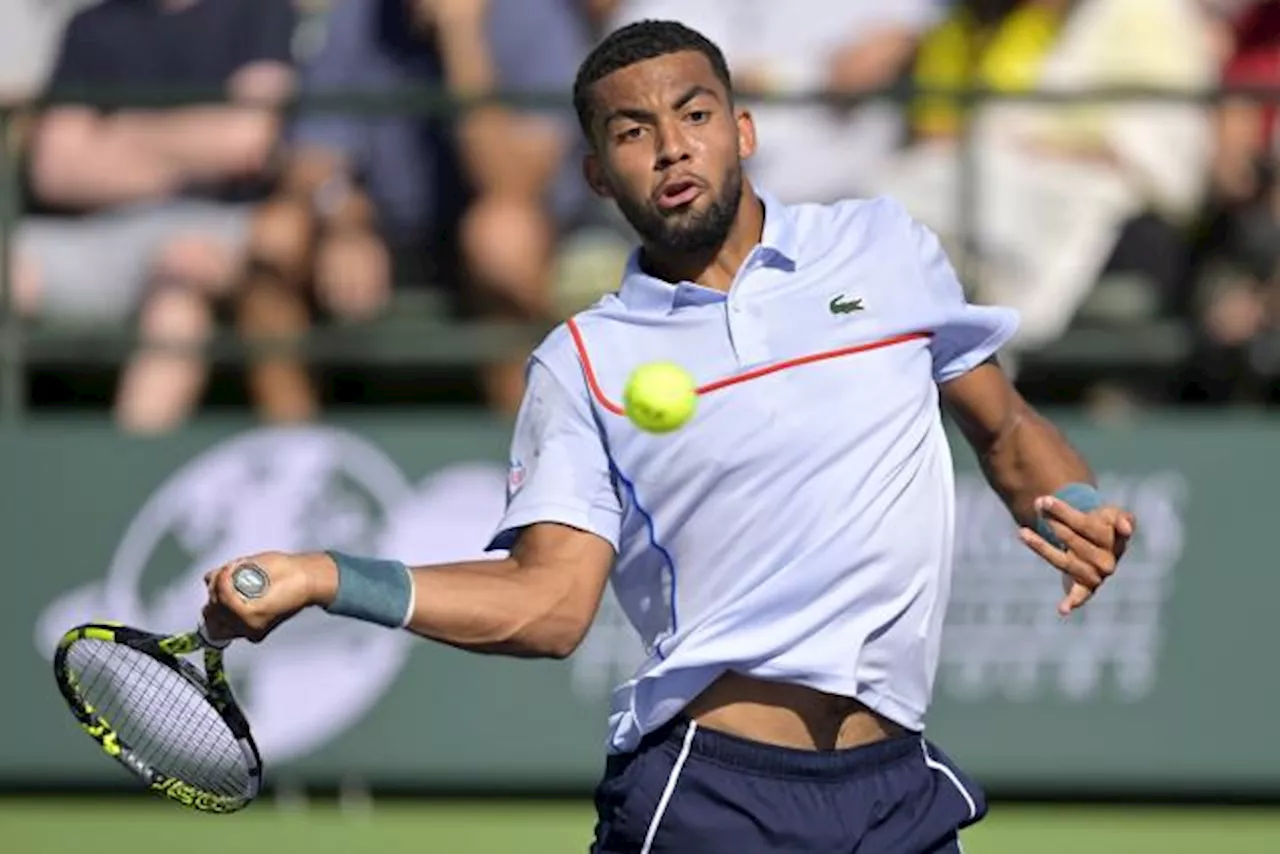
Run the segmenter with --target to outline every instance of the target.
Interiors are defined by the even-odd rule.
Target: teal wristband
[[[336,563],[338,571],[338,588],[334,600],[324,609],[333,614],[349,617],[393,628],[402,628],[407,624],[411,615],[414,589],[411,574],[407,566],[400,561],[351,556],[335,551],[325,551]]]
[[[1101,497],[1094,487],[1086,483],[1077,482],[1068,484],[1055,492],[1054,496],[1075,509],[1084,512],[1089,512],[1102,505]],[[1065,550],[1066,546],[1053,531],[1048,522],[1043,516],[1038,516],[1035,525],[1035,530],[1048,542],[1058,548]]]

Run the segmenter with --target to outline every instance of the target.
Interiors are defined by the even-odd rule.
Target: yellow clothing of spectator
[[[1003,91],[1024,91],[1036,86],[1041,64],[1058,34],[1062,21],[1059,12],[1033,2],[1021,4],[998,22],[985,23],[977,19],[964,4],[958,5],[948,18],[923,38],[913,69],[913,78],[917,86],[938,89],[957,89],[974,86]],[[926,137],[951,137],[961,130],[962,110],[952,98],[927,96],[918,98],[911,111],[913,133]]]

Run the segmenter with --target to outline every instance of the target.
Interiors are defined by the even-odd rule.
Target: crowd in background
[[[199,344],[221,323],[250,338],[299,339],[319,324],[377,322],[415,290],[441,291],[458,317],[551,323],[615,288],[631,237],[580,178],[581,135],[567,101],[576,66],[602,32],[639,18],[672,18],[699,29],[724,48],[742,97],[821,92],[858,93],[909,83],[932,90],[971,86],[1013,92],[1135,87],[1201,93],[1219,86],[1280,86],[1280,2],[1271,0],[558,0],[9,0],[0,11],[0,99],[17,104],[52,89],[64,94],[104,87],[195,87],[224,97],[194,106],[103,108],[63,102],[10,127],[21,158],[22,212],[10,244],[14,305],[27,323],[135,325],[144,340]],[[1172,382],[1095,380],[1120,399],[1215,403],[1280,401],[1280,197],[1276,106],[1252,99],[1048,103],[1016,100],[970,104],[923,93],[907,100],[754,105],[762,148],[748,168],[758,183],[787,202],[892,194],[935,230],[959,258],[973,299],[1013,305],[1024,317],[1011,362],[1052,344],[1081,323],[1124,330],[1174,318],[1189,329],[1191,345]],[[197,351],[141,350],[122,367],[113,403],[118,424],[134,433],[164,432],[184,422],[201,403],[209,367]],[[465,99],[493,92],[559,95],[561,101],[493,104],[427,117],[291,111],[293,96],[428,85]],[[285,422],[316,417],[322,406],[313,367],[285,351],[255,356],[244,369],[249,397],[264,420]],[[510,415],[519,402],[525,352],[518,348],[478,370],[478,385],[494,411]],[[966,184],[958,149],[971,144],[973,180]]]

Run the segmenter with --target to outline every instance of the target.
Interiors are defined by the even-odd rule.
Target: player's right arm
[[[405,628],[421,636],[474,652],[523,657],[565,658],[576,649],[594,620],[614,557],[611,545],[596,535],[557,523],[538,523],[522,529],[508,557],[499,560],[413,568],[414,604]],[[326,606],[337,593],[337,567],[325,556],[327,565],[318,566],[317,605]]]
[[[489,548],[509,550],[501,559],[416,567],[409,569],[410,591],[400,626],[425,638],[474,652],[526,657],[564,658],[574,651],[594,620],[617,548],[622,513],[610,466],[584,393],[562,382],[536,358],[529,371],[526,393],[513,435],[507,509]],[[326,553],[297,554],[267,553],[234,560],[205,577],[210,591],[204,619],[213,636],[261,640],[278,624],[309,605],[333,609],[343,583],[336,561]],[[243,560],[252,560],[266,571],[271,581],[266,596],[248,601],[235,593],[230,572]]]

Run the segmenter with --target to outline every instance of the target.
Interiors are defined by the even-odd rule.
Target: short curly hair
[[[574,106],[584,135],[590,142],[595,114],[591,89],[596,82],[614,72],[639,62],[683,51],[696,51],[706,56],[718,78],[724,86],[729,97],[733,97],[731,75],[723,53],[717,45],[699,32],[674,21],[642,20],[623,27],[607,35],[581,63],[576,76],[573,89]]]

